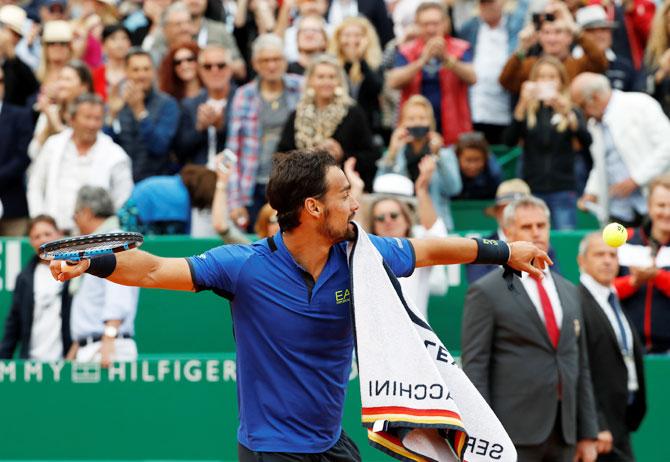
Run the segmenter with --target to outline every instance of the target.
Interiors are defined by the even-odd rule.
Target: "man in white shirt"
[[[578,258],[581,273],[579,285],[591,372],[598,415],[598,461],[623,461],[634,460],[630,438],[630,433],[638,428],[646,412],[646,403],[641,342],[622,309],[613,282],[619,270],[617,250],[604,243],[599,232],[586,235],[580,244]]]
[[[582,197],[579,202],[580,207],[586,208],[588,203],[598,205],[595,209],[601,224],[609,220],[636,227],[647,212],[645,189],[653,178],[670,169],[670,121],[665,115],[659,103],[650,96],[642,93],[613,90],[606,76],[586,72],[576,76],[571,85],[572,102],[580,107],[589,119],[589,130],[593,138],[591,149],[593,165]]]
[[[71,318],[71,332],[75,345],[69,354],[69,358],[84,362],[99,361],[103,367],[109,366],[112,361],[134,361],[137,357],[137,349],[134,339],[134,324],[139,293],[139,288],[124,286],[87,274],[82,277],[72,301]],[[114,232],[119,231],[119,225],[110,196],[102,187],[84,186],[78,192],[74,216],[78,229],[85,234]]]
[[[56,361],[61,359],[70,347],[71,341],[69,325],[69,317],[72,296],[68,290],[70,283],[62,283],[54,280],[49,269],[48,261],[41,260],[36,254],[26,265],[16,279],[11,305],[4,325],[4,335],[0,344],[0,359],[12,359],[18,350],[18,358],[42,361]],[[54,219],[46,215],[39,215],[28,222],[28,235],[31,247],[38,253],[40,245],[63,237]]]
[[[83,185],[93,185],[105,188],[112,198],[115,210],[124,204],[132,192],[133,184],[130,159],[121,147],[114,143],[110,137],[102,133],[104,110],[104,104],[98,95],[84,94],[76,99],[71,108],[71,128],[49,138],[44,145],[35,163],[32,174],[29,180],[27,193],[29,210],[31,217],[46,213],[54,217],[60,229],[66,232],[74,230],[73,216],[76,194]]]

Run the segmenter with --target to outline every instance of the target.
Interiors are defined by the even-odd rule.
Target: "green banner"
[[[107,371],[94,364],[11,362],[0,362],[0,407],[2,414],[0,421],[0,460],[210,460],[237,461],[236,430],[237,426],[236,365],[234,353],[205,355],[142,356],[137,362],[114,365]],[[646,359],[649,411],[641,429],[633,438],[638,462],[658,462],[670,460],[670,447],[662,443],[666,428],[666,416],[670,410],[670,400],[665,390],[665,384],[670,373],[670,358],[651,357]],[[365,431],[360,424],[360,399],[356,369],[354,364],[345,410],[344,427],[357,443],[365,461],[388,461],[393,460],[368,446]]]

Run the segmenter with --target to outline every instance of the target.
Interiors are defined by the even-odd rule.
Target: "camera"
[[[536,30],[540,29],[542,24],[544,21],[553,22],[556,18],[555,19],[555,14],[551,13],[533,13],[532,16],[532,21],[534,25]]]

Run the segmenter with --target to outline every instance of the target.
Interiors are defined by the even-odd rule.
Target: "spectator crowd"
[[[277,216],[265,198],[274,158],[296,149],[325,149],[343,168],[362,207],[358,220],[371,232],[387,237],[438,236],[469,227],[452,216],[453,201],[495,201],[487,211],[499,224],[491,239],[530,240],[552,253],[548,230],[576,230],[579,210],[593,214],[601,225],[614,221],[629,227],[630,242],[617,253],[609,252],[595,234],[586,237],[579,249],[580,288],[561,278],[558,264],[541,282],[524,277],[513,280],[541,329],[535,338],[516,325],[504,298],[494,298],[505,289],[495,267],[469,267],[470,291],[464,307],[464,368],[507,427],[523,460],[570,460],[574,452],[587,460],[595,440],[602,460],[632,460],[629,432],[638,427],[645,408],[641,354],[670,351],[670,162],[670,0],[23,0],[0,0],[0,236],[28,236],[33,248],[57,237],[122,229],[157,235],[220,236],[226,243],[247,242],[247,232],[263,237],[277,232]],[[47,267],[36,256],[19,275],[0,350],[0,356],[38,359],[131,360],[138,355],[133,339],[138,292],[89,276],[78,282],[61,284],[49,279]],[[426,317],[429,294],[446,291],[445,271],[418,271],[402,285]],[[512,356],[490,359],[504,349],[500,331],[535,345],[527,354],[548,373],[540,378]],[[524,389],[524,377],[545,393],[541,401],[529,395],[510,400],[516,409],[496,407],[497,396]],[[604,355],[619,367],[615,394],[592,363]],[[514,172],[504,181],[499,152],[519,153]],[[524,426],[515,422],[517,409],[532,404],[541,415]],[[579,334],[583,330],[596,336],[612,334],[616,351]],[[512,380],[495,367],[519,369]],[[552,362],[554,353],[568,358],[559,368]]]

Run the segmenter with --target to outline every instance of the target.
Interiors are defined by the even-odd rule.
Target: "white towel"
[[[362,406],[362,423],[368,430],[368,437],[371,445],[398,459],[408,461],[516,462],[516,451],[509,437],[493,412],[410,301],[404,299],[397,280],[361,227],[357,223],[358,239],[348,247],[352,292],[351,301],[354,317]]]

